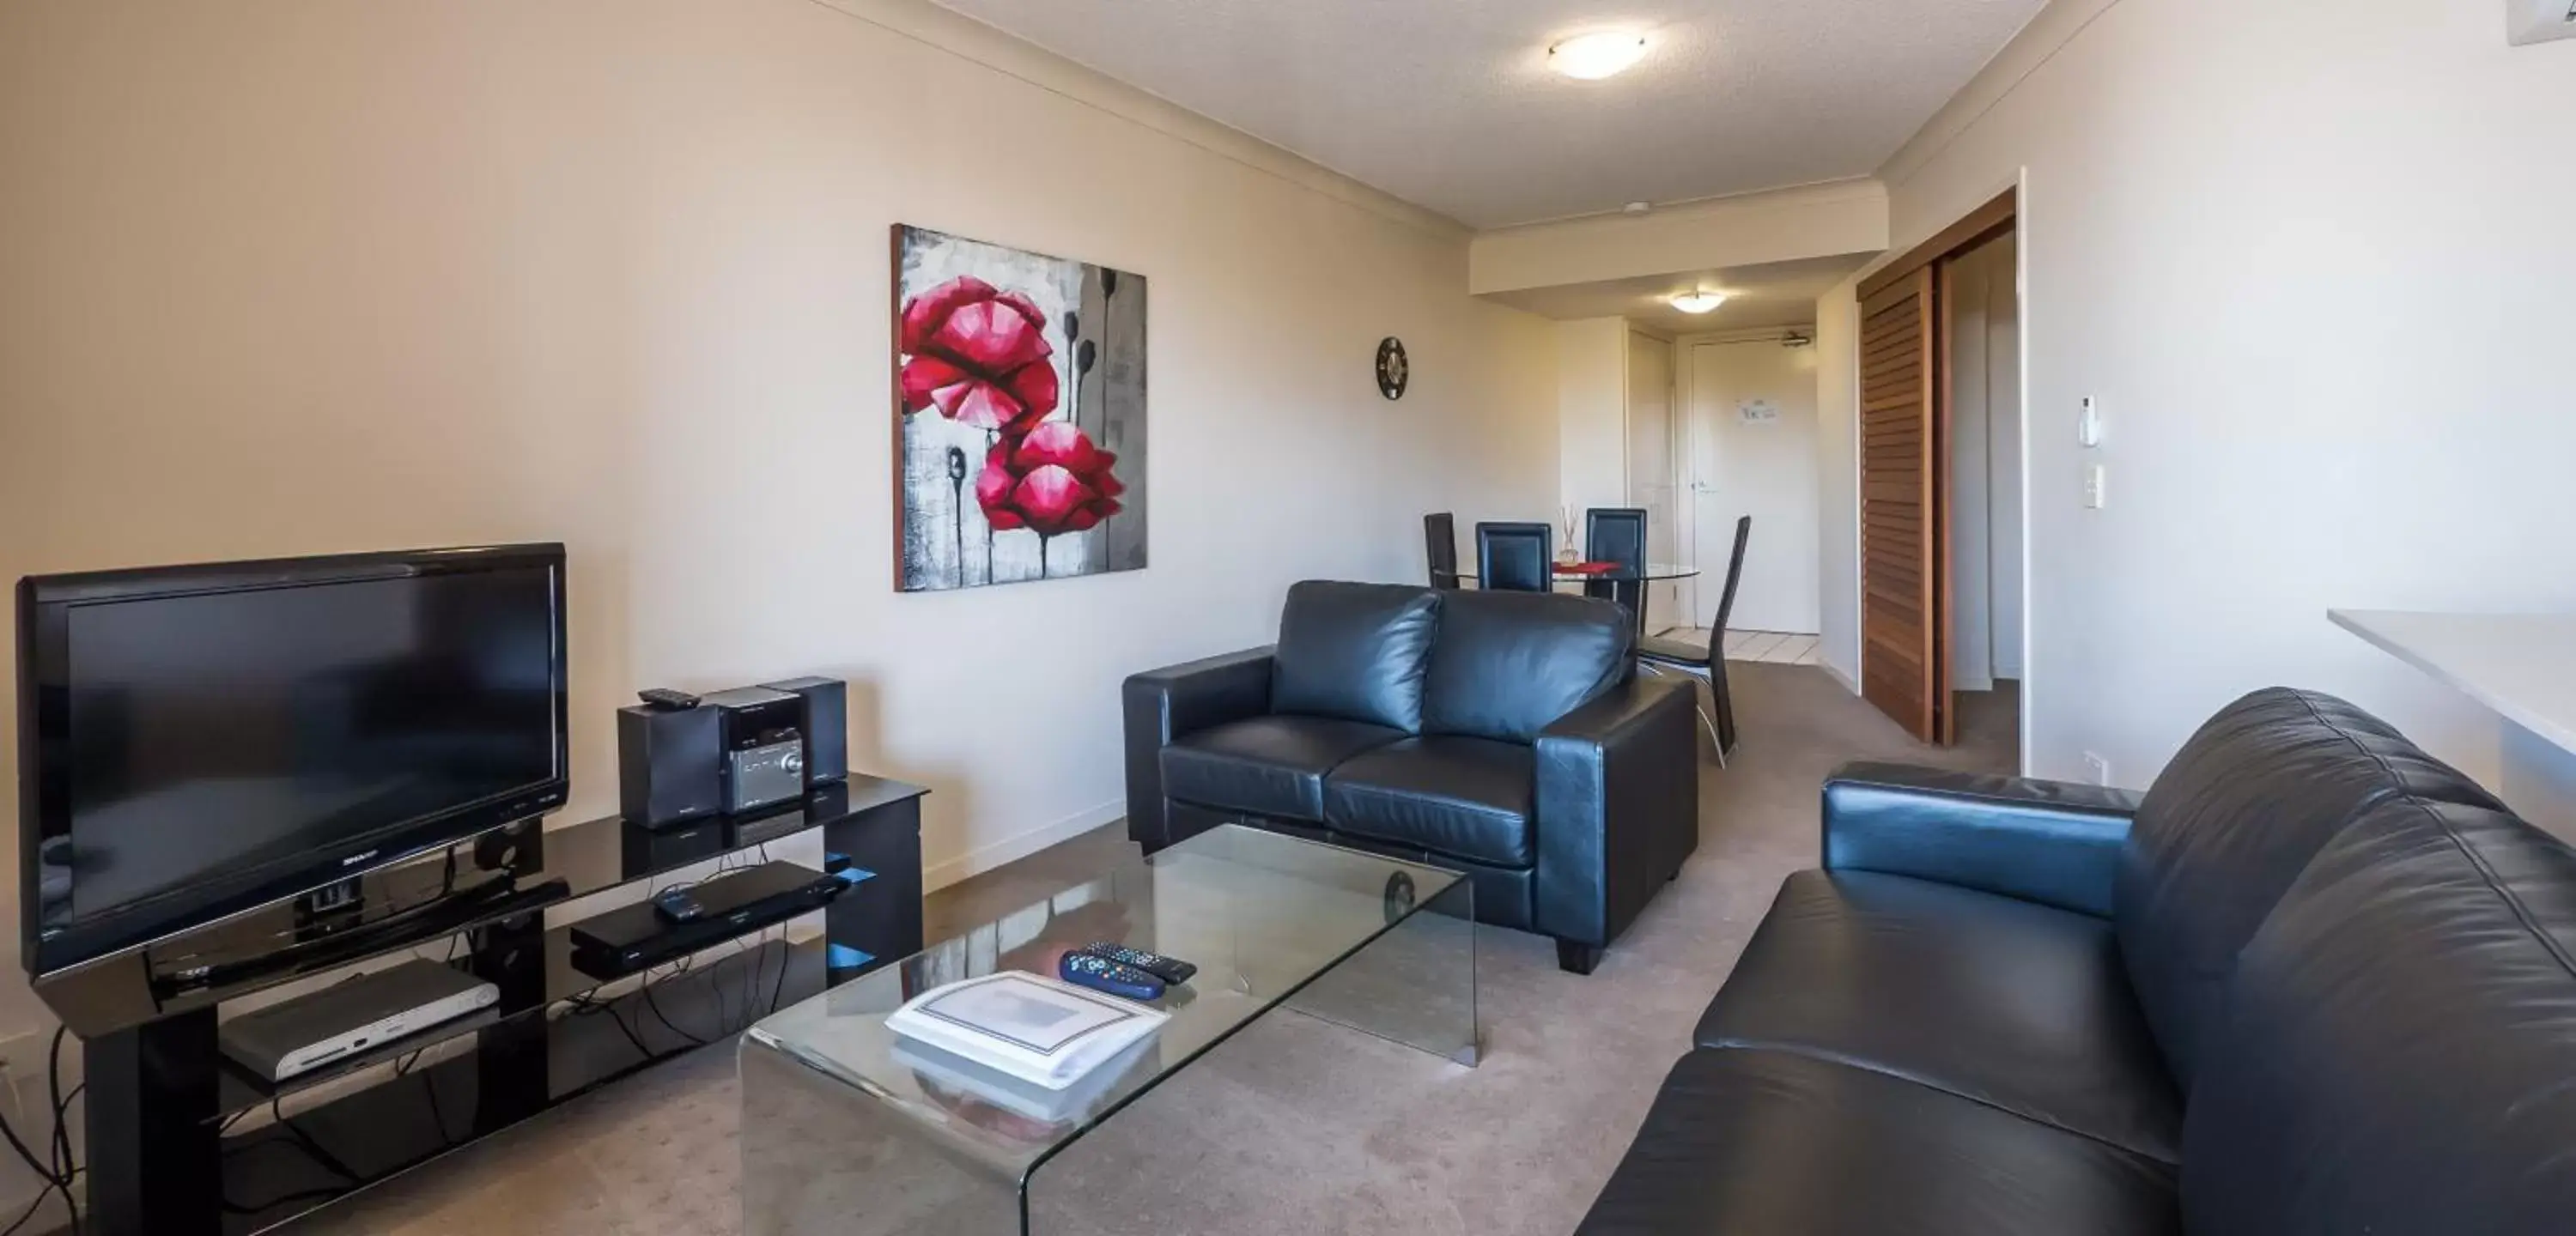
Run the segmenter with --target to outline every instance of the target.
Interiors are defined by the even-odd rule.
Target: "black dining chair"
[[[1611,578],[1590,578],[1585,583],[1585,595],[1613,600],[1631,613],[1639,636],[1645,635],[1645,577],[1647,561],[1647,511],[1640,508],[1591,508],[1586,511],[1585,556],[1588,561],[1616,563],[1620,570]]]
[[[1455,589],[1460,586],[1453,515],[1448,512],[1425,514],[1426,557],[1430,586],[1436,589]]]
[[[1737,734],[1724,656],[1725,638],[1748,544],[1751,518],[1747,516],[1738,519],[1730,560],[1720,602],[1706,648],[1659,637],[1639,640],[1637,652],[1641,665],[1655,673],[1670,669],[1705,677],[1710,686],[1715,716],[1704,710],[1698,714],[1717,746],[1721,768],[1734,746]]]
[[[1480,587],[1486,590],[1532,591],[1543,592],[1551,590],[1553,566],[1553,526],[1547,523],[1481,522],[1475,526]]]

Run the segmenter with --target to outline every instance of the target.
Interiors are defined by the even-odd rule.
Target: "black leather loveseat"
[[[1614,603],[1550,594],[1439,590],[1399,585],[1306,581],[1289,590],[1278,644],[1132,676],[1123,688],[1130,835],[1151,851],[1223,822],[1239,822],[1432,863],[1470,874],[1478,920],[1554,936],[1564,968],[1588,974],[1606,947],[1680,868],[1697,843],[1697,746],[1688,684],[1636,677],[1632,624]]]
[[[2247,696],[2204,725],[2141,800],[2088,788],[1879,765],[1847,766],[1825,786],[1824,868],[1789,878],[1579,1233],[1589,1236],[1733,1233],[2453,1236],[2576,1231],[2576,851],[2516,819],[2488,794],[2369,715],[2328,696],[2274,689]]]

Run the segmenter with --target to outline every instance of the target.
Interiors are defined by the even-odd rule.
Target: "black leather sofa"
[[[1238,822],[1461,870],[1473,879],[1477,919],[1555,937],[1562,967],[1585,974],[1697,846],[1697,752],[1692,698],[1685,684],[1636,677],[1632,625],[1615,603],[1563,596],[1308,580],[1290,588],[1276,645],[1134,675],[1123,686],[1129,833],[1150,852],[1223,822]]]
[[[2276,689],[2249,695],[2203,725],[2142,800],[2086,787],[1869,764],[1844,767],[1824,787],[1824,868],[1789,878],[1579,1232],[1584,1236],[1728,1233],[1959,1234],[2510,1234],[2576,1232],[2576,851],[2517,819],[2484,791],[2360,710],[2323,695]]]

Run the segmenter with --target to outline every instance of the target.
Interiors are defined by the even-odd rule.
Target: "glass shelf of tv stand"
[[[824,990],[832,968],[826,961],[827,944],[811,928],[821,909],[756,928],[678,960],[631,975],[602,979],[575,966],[569,924],[545,931],[545,1000],[518,1008],[488,1008],[379,1045],[273,1085],[226,1061],[220,1068],[217,1107],[206,1119],[223,1122],[272,1103],[290,1103],[302,1095],[415,1056],[444,1061],[446,1046],[469,1052],[481,1032],[529,1025],[534,1018],[603,1017],[611,1021],[600,1028],[617,1047],[603,1061],[574,1060],[571,1079],[557,1079],[550,1097],[560,1100],[674,1054],[739,1031],[773,1007]],[[471,971],[468,946],[460,940],[450,963]],[[862,967],[874,959],[862,954],[836,959]],[[683,985],[716,987],[712,993],[678,990]],[[655,992],[648,1001],[642,989],[648,982]],[[842,895],[858,895],[865,881]]]
[[[441,914],[451,863],[461,879],[490,878],[476,853],[505,829],[360,876],[361,910],[335,936],[352,942],[344,949],[300,923],[291,898],[141,949],[35,979],[37,993],[73,1033],[85,1039],[224,1003],[299,979],[439,942],[451,936],[854,819],[926,795],[925,787],[854,773],[845,784],[828,787],[773,812],[736,818],[720,817],[658,832],[642,829],[613,816],[543,830],[539,863],[512,865],[515,892],[483,902],[459,895],[452,913]],[[177,988],[154,974],[167,972],[172,956],[250,957],[298,944],[305,948],[293,961],[230,981]],[[379,936],[373,908],[423,916],[421,929]]]
[[[416,1047],[403,1041],[368,1060],[291,1081],[274,1095],[226,1065],[222,1082],[225,1230],[229,1236],[258,1232],[359,1192],[517,1122],[523,1115],[491,1107],[493,1081],[475,1047],[476,1033],[451,1035],[441,1026],[414,1068],[394,1074]],[[774,937],[747,951],[702,953],[689,975],[657,981],[658,1012],[631,990],[591,1013],[561,1001],[512,1019],[493,1018],[476,1030],[495,1030],[539,1016],[548,1022],[530,1033],[547,1057],[548,1094],[530,1097],[539,1108],[560,1104],[739,1031],[768,1012],[815,996],[831,985],[821,939],[780,941]],[[312,1153],[317,1144],[331,1155],[327,1162]]]

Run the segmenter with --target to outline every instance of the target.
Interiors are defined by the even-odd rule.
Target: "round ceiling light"
[[[1673,296],[1669,300],[1670,305],[1681,312],[1694,315],[1706,314],[1719,308],[1728,298],[1726,294],[1711,292],[1692,292]]]
[[[1642,34],[1631,32],[1600,32],[1573,37],[1555,44],[1548,49],[1549,65],[1560,73],[1580,80],[1596,80],[1612,76],[1636,64],[1647,51],[1647,38]]]

